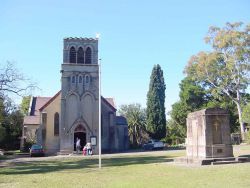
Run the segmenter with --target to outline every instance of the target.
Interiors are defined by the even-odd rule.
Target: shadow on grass
[[[97,169],[98,167],[98,159],[94,158],[84,158],[82,159],[71,159],[59,161],[41,161],[18,164],[15,166],[8,168],[2,168],[0,171],[0,175],[2,174],[6,175],[25,174],[48,173],[50,172],[63,171],[78,169]],[[139,156],[135,157],[118,157],[102,159],[102,167],[122,166],[133,165],[143,164],[158,163],[169,162],[173,161],[173,159],[165,156]]]

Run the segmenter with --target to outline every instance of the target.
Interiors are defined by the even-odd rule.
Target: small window
[[[79,83],[82,83],[82,76],[79,76]]]
[[[75,78],[76,80],[75,76],[72,76],[72,83],[75,83],[76,82]]]
[[[90,80],[89,76],[87,75],[86,74],[85,79],[86,84],[88,84]]]
[[[47,124],[47,113],[42,113],[42,123],[45,128]]]

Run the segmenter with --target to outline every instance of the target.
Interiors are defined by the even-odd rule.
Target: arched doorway
[[[80,140],[81,147],[81,151],[86,144],[86,129],[80,124],[78,125],[77,126],[74,131],[74,151],[76,151],[76,143],[78,137]]]

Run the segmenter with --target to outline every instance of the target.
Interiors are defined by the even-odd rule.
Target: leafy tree
[[[2,116],[0,124],[0,132],[1,136],[0,143],[1,148],[8,149],[18,149],[20,146],[20,139],[22,128],[23,119],[23,115],[13,103],[9,98],[5,97],[4,100],[2,97],[1,108],[1,112]]]
[[[143,143],[148,139],[148,136],[146,132],[146,114],[145,109],[142,108],[140,104],[131,104],[127,105],[122,105],[119,110],[119,113],[125,117],[127,117],[126,118],[128,122],[128,129],[130,141],[131,145],[137,147],[135,146],[139,146]]]
[[[248,87],[250,79],[249,75],[250,71],[250,65],[249,61],[250,57],[250,24],[243,30],[241,30],[242,23],[227,23],[224,28],[210,27],[208,35],[205,39],[207,43],[211,44],[213,52],[201,52],[194,56],[192,56],[186,68],[186,73],[195,80],[203,83],[206,87],[210,89],[212,94],[215,98],[219,98],[221,96],[226,96],[232,100],[237,107],[240,126],[241,131],[243,140],[244,140],[244,128],[242,118],[242,95]]]
[[[160,139],[166,136],[166,126],[165,105],[165,88],[166,88],[164,80],[163,72],[160,66],[161,65],[156,64],[153,68],[150,79],[149,90],[147,94],[147,108],[146,112],[147,118],[147,130],[151,138]]]
[[[186,131],[183,126],[179,124],[172,119],[167,123],[167,128],[168,134],[166,138],[167,143],[172,144],[176,144],[174,145],[178,144],[186,142],[185,141],[186,135]]]
[[[27,113],[27,108],[28,98],[24,98],[22,106],[22,114],[18,109],[11,100],[10,98],[14,93],[14,96],[23,96],[28,94],[25,94],[35,88],[35,84],[30,82],[26,77],[15,68],[14,64],[7,62],[6,65],[0,67],[0,146],[6,149],[15,149],[19,148],[20,144],[19,145],[21,134],[21,128],[23,121],[23,113]]]
[[[250,103],[248,103],[245,107],[244,105],[243,111],[242,118],[245,123],[250,123]]]
[[[170,113],[172,120],[177,124],[181,126],[186,130],[186,120],[188,113],[198,110],[206,106],[206,104],[209,98],[209,95],[207,94],[205,89],[201,87],[198,83],[190,79],[190,77],[185,77],[181,82],[179,85],[180,87],[180,91],[179,95],[181,100],[177,102],[172,105],[172,110]]]
[[[31,98],[30,94],[29,96],[24,96],[22,99],[22,101],[20,105],[20,109],[21,111],[24,115],[28,115],[29,106]]]
[[[207,101],[211,99],[210,95],[206,92],[205,88],[204,88],[197,82],[193,80],[189,77],[185,77],[181,82],[179,86],[180,86],[180,94],[179,92],[180,99],[188,109],[191,112],[200,109],[207,103]]]
[[[183,136],[182,141],[186,136],[186,119],[188,114],[195,111],[200,109],[207,108],[220,107],[228,110],[230,115],[230,119],[231,131],[234,132],[237,130],[238,123],[236,114],[235,113],[236,109],[232,102],[226,97],[214,98],[211,94],[209,89],[208,89],[200,83],[191,79],[190,77],[185,77],[179,85],[180,87],[180,91],[179,95],[181,100],[172,105],[172,109],[170,113],[171,119],[168,124],[167,128],[168,132],[167,138],[171,141],[172,139],[176,137],[176,139],[180,141],[180,136]],[[176,133],[179,131],[184,134]]]

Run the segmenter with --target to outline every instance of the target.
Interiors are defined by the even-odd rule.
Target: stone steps
[[[176,158],[173,160],[177,163],[189,164],[204,165],[212,165],[229,164],[234,164],[239,163],[250,162],[250,158],[246,157],[234,157],[216,158],[204,158],[206,159],[193,158],[179,157],[181,158]]]
[[[59,150],[61,151],[57,152],[57,155],[67,155],[72,154],[72,151],[66,150]]]
[[[211,165],[217,165],[226,164],[230,164],[243,163],[240,161],[214,161],[216,162],[212,162]]]

